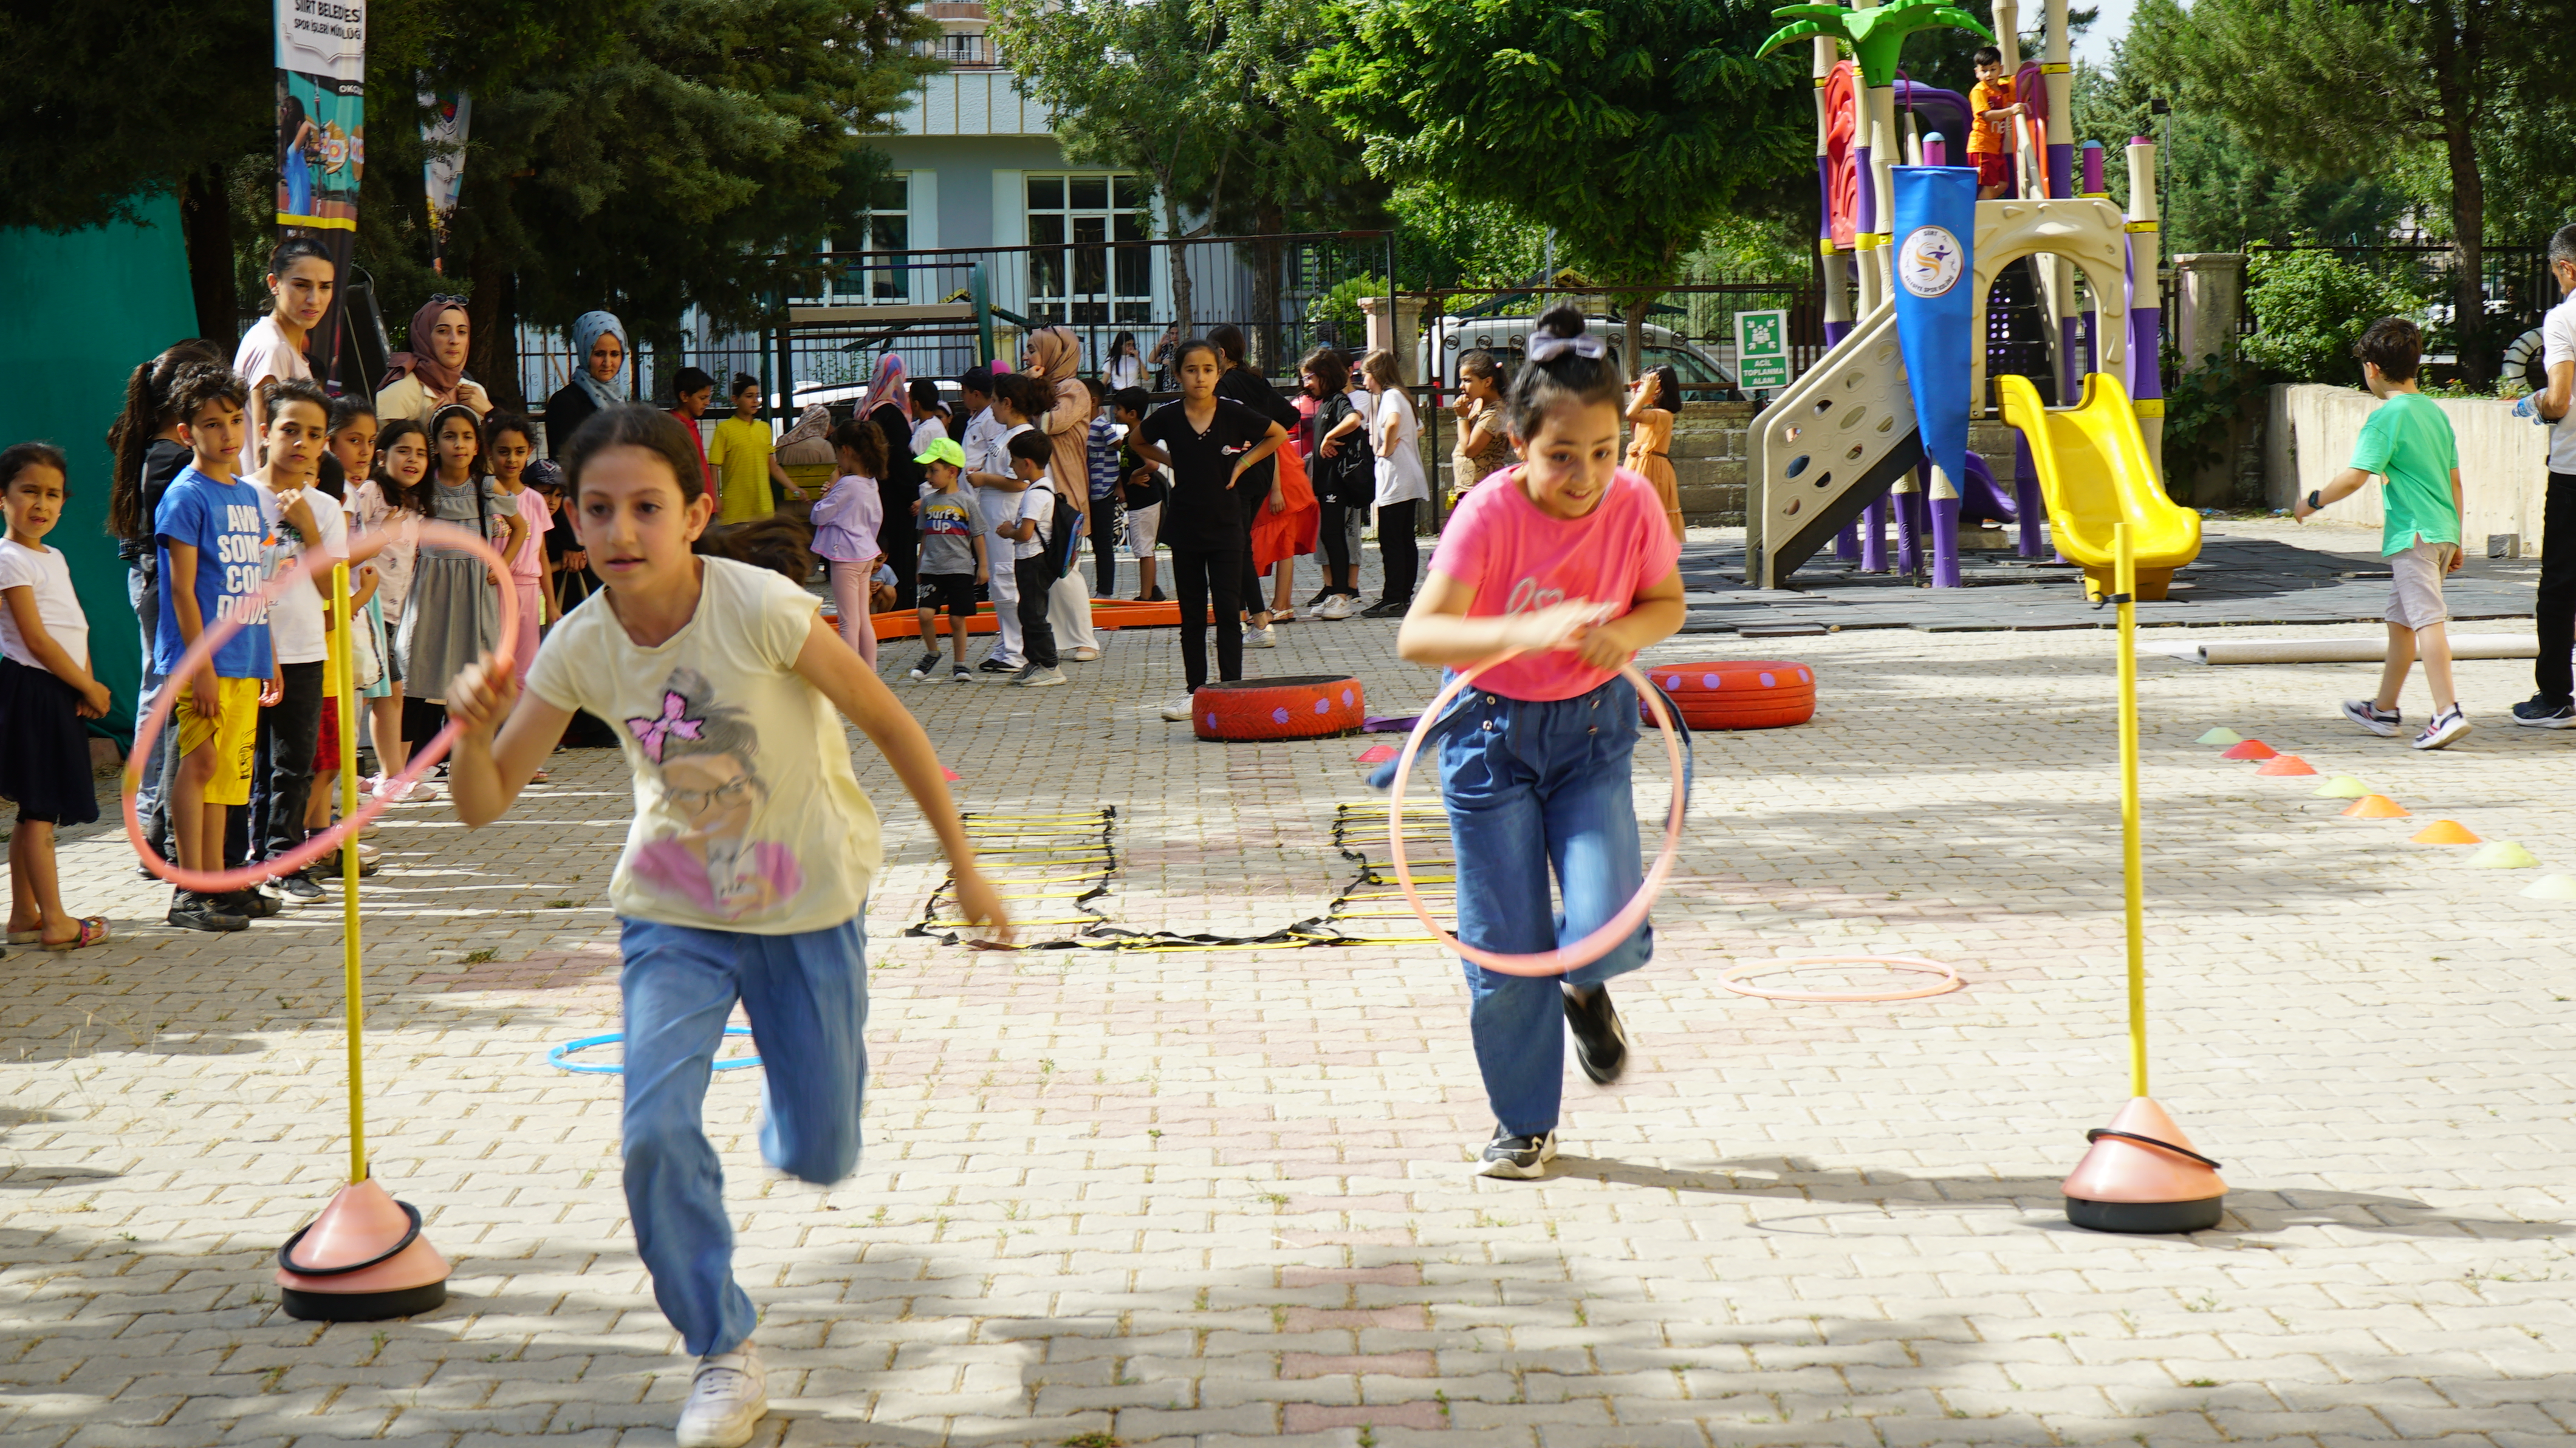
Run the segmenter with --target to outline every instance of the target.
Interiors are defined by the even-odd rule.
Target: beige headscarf
[[[1057,403],[1046,419],[1030,419],[1048,434],[1052,450],[1051,469],[1060,491],[1073,502],[1077,510],[1087,514],[1089,506],[1088,437],[1087,421],[1091,408],[1089,392],[1076,375],[1081,353],[1079,340],[1067,326],[1048,326],[1029,333],[1028,352],[1038,365],[1037,375],[1054,387]]]

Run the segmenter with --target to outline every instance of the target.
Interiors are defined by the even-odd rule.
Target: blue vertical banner
[[[1967,167],[1900,166],[1893,168],[1894,303],[1899,339],[1929,473],[1935,587],[1958,586],[1956,535],[1967,446],[1974,298],[1973,244],[1978,173]]]
[[[365,0],[275,0],[277,222],[281,240],[298,235],[319,239],[332,259],[338,282],[330,308],[308,335],[306,353],[316,378],[337,390],[342,320],[364,162]]]

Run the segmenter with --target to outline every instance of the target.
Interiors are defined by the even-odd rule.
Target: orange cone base
[[[2261,740],[2248,738],[2225,750],[2220,757],[2230,760],[2244,761],[2251,760],[2267,760],[2273,758],[2277,752]]]
[[[2212,1162],[2201,1156],[2170,1116],[2152,1099],[2138,1096],[2125,1103],[2109,1127],[2089,1133],[2090,1150],[2061,1185],[2068,1221],[2086,1229],[2135,1233],[2166,1233],[2202,1230],[2216,1225],[2223,1215],[2226,1186]]]
[[[277,1278],[283,1306],[292,1318],[317,1321],[370,1321],[405,1316],[432,1309],[444,1303],[450,1266],[422,1235],[419,1211],[392,1198],[370,1178],[343,1187],[318,1215],[279,1249]]]
[[[2064,1198],[2067,1220],[2073,1225],[2095,1231],[2140,1234],[2164,1234],[2187,1233],[2217,1227],[2224,1214],[2224,1195],[2195,1201],[2164,1203],[2098,1202],[2071,1197]]]

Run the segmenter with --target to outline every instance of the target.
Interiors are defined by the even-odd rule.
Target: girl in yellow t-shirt
[[[730,395],[735,415],[718,423],[706,447],[707,463],[717,471],[720,500],[717,522],[730,523],[768,517],[775,509],[770,485],[774,481],[790,498],[802,501],[807,495],[791,481],[774,457],[771,429],[759,416],[760,394],[758,379],[738,372],[732,379]]]

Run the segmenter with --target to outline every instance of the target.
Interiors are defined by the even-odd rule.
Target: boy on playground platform
[[[2357,491],[2375,474],[2385,477],[2383,553],[2393,570],[2386,659],[2376,699],[2344,701],[2343,715],[2370,733],[2394,737],[2400,728],[2399,691],[2415,658],[2420,654],[2436,711],[2431,721],[2411,743],[2416,750],[2441,749],[2472,731],[2456,701],[2442,592],[2443,577],[2461,566],[2460,536],[2462,497],[2455,440],[2447,418],[2436,403],[2420,394],[2417,375],[2423,340],[2419,327],[2400,317],[2384,317],[2372,324],[2354,346],[2370,390],[2383,404],[2366,420],[2349,465],[2324,488],[2310,491],[2294,508],[2299,520]]]
[[[2022,114],[2023,107],[2016,102],[2015,79],[2005,73],[2000,49],[1991,45],[1975,50],[1973,60],[1977,83],[1971,90],[1972,128],[1966,146],[1972,163],[1978,169],[1979,199],[2001,198],[2012,182],[2010,119]]]
[[[948,677],[955,683],[974,683],[974,676],[965,661],[967,632],[977,609],[975,589],[990,580],[990,567],[976,495],[960,485],[966,456],[957,442],[941,436],[914,459],[927,469],[926,493],[917,506],[920,552],[917,623],[926,653],[909,675],[923,681],[934,677],[939,663],[937,620],[943,607],[949,616],[953,655]]]

